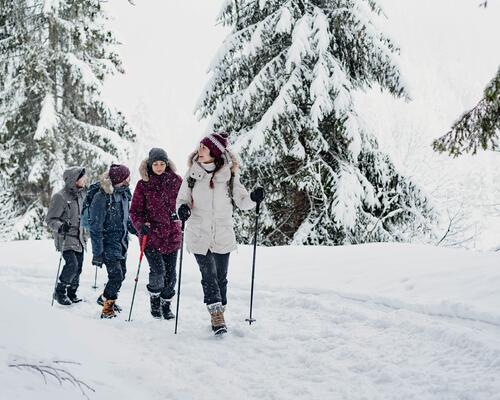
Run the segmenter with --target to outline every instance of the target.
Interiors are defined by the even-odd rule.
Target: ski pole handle
[[[148,238],[148,235],[144,235],[141,242],[140,247],[140,251],[139,266],[135,280],[136,284],[138,281],[139,273],[140,269],[140,265],[141,265],[145,250]]]
[[[148,235],[144,235],[142,239],[140,248],[141,250],[140,256],[140,260],[141,262],[144,255],[145,248],[147,243]]]

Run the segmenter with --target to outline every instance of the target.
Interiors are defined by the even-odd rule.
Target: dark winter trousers
[[[107,269],[108,277],[108,281],[105,287],[103,295],[106,299],[111,300],[116,300],[119,291],[126,274],[126,259],[118,259],[116,260],[104,260]]]
[[[229,258],[230,253],[223,254],[213,253],[208,251],[207,255],[194,254],[199,266],[202,277],[201,282],[204,294],[204,304],[211,304],[220,302],[224,305],[228,304],[226,295],[227,289],[227,277]]]
[[[152,249],[146,248],[145,253],[150,268],[148,289],[150,293],[160,293],[160,296],[165,299],[171,299],[175,296],[176,274],[177,251],[172,253],[162,254]]]
[[[76,292],[79,285],[80,275],[81,275],[83,262],[84,254],[83,252],[78,252],[71,250],[67,250],[62,253],[65,263],[58,280],[66,286],[69,286],[72,291]]]

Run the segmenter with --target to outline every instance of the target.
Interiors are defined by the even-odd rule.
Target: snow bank
[[[98,291],[92,290],[95,269],[86,259],[79,292],[86,301],[69,307],[49,306],[59,257],[50,241],[0,242],[0,398],[21,400],[30,399],[48,400],[85,398],[80,387],[46,374],[45,378],[32,368],[9,366],[24,364],[46,369],[61,368],[93,389],[82,388],[89,399],[222,399],[316,399],[375,400],[494,399],[500,391],[500,306],[498,255],[494,253],[478,253],[421,246],[378,244],[343,247],[291,247],[258,249],[254,316],[258,321],[251,326],[247,325],[252,248],[246,245],[231,255],[229,279],[229,306],[226,314],[230,332],[222,341],[213,337],[209,324],[209,317],[203,305],[199,272],[191,255],[186,254],[183,270],[179,334],[173,335],[173,321],[156,321],[149,314],[149,302],[146,288],[148,269],[146,261],[141,270],[132,323],[126,322],[137,265],[137,243],[132,241],[127,265],[128,273],[119,297],[124,312],[112,321],[101,321],[95,299],[105,283],[105,272],[98,271]],[[72,378],[61,370],[60,376]]]
[[[263,284],[278,282],[285,287],[296,287],[305,292],[314,292],[318,293],[330,291],[347,298],[378,303],[395,308],[401,308],[423,313],[476,320],[500,325],[500,253],[480,252],[415,245],[380,243],[364,245],[337,247],[291,247],[259,249],[259,259],[266,264],[261,271]]]

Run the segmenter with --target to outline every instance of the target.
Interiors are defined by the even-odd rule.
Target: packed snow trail
[[[99,320],[100,309],[94,302],[99,292],[92,289],[94,269],[86,263],[80,293],[88,301],[65,308],[57,305],[51,310],[50,299],[58,259],[49,242],[0,243],[4,260],[0,264],[0,324],[3,330],[0,352],[4,361],[0,368],[0,382],[8,398],[28,399],[36,389],[38,399],[78,398],[82,395],[71,385],[60,386],[53,378],[45,384],[39,374],[7,367],[14,360],[32,361],[65,360],[80,362],[81,366],[70,366],[72,372],[95,389],[96,393],[87,393],[90,399],[102,399],[112,393],[122,398],[175,399],[441,399],[500,399],[500,327],[494,323],[468,320],[452,315],[439,316],[406,308],[411,302],[394,290],[381,293],[388,305],[376,303],[368,289],[356,287],[356,261],[372,258],[372,264],[365,267],[367,280],[386,272],[390,262],[379,268],[378,257],[384,254],[404,256],[399,263],[408,279],[413,279],[415,287],[425,287],[419,262],[428,262],[425,253],[434,259],[445,250],[375,245],[344,248],[296,248],[258,249],[254,316],[258,321],[250,327],[244,320],[248,317],[251,249],[244,247],[232,257],[226,317],[229,333],[222,339],[212,337],[207,310],[203,307],[199,273],[190,255],[186,255],[183,272],[178,335],[173,335],[174,321],[155,321],[149,314],[149,301],[145,287],[148,269],[146,262],[142,267],[131,323],[126,322],[132,294],[136,266],[135,253],[130,256],[128,274],[119,299],[124,311],[114,321]],[[456,257],[464,262],[478,261],[476,282],[483,279],[482,292],[489,292],[488,303],[496,307],[499,296],[492,290],[498,276],[497,256],[465,255],[457,252]],[[448,299],[459,276],[445,276],[445,268],[436,264],[432,281]],[[495,321],[496,315],[478,301],[479,295],[464,292],[463,309],[471,309],[471,304]],[[327,276],[334,258],[351,264],[342,272],[336,271],[338,288],[334,281],[319,283],[318,278]],[[351,281],[351,299],[339,294],[347,291],[341,281]],[[302,257],[311,261],[298,270],[295,265]],[[105,280],[105,272],[99,271],[100,290]],[[324,276],[314,266],[322,263]],[[457,270],[465,271],[465,266],[456,264]],[[386,276],[386,282],[400,277]],[[474,279],[470,278],[470,287],[474,287]]]

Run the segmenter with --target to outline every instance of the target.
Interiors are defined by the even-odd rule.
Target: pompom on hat
[[[130,172],[129,168],[124,165],[117,164],[113,164],[110,166],[109,173],[109,177],[113,185],[116,185],[124,181],[130,176]]]
[[[228,144],[228,133],[214,133],[204,137],[200,142],[207,147],[215,158],[220,158],[227,148]]]

